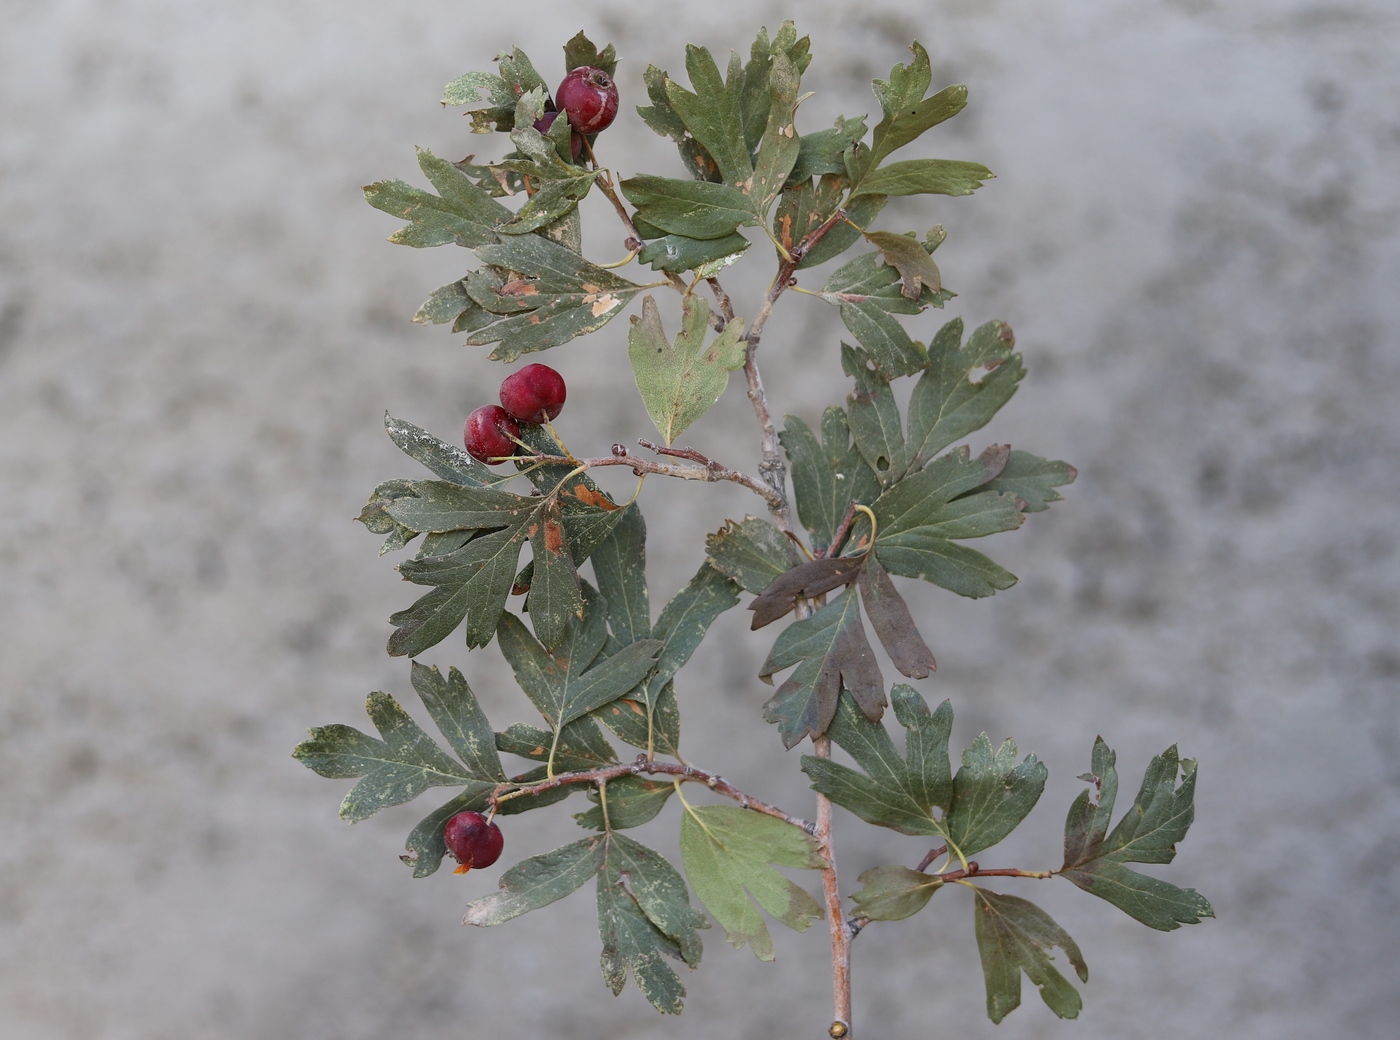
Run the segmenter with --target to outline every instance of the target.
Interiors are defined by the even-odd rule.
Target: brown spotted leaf
[[[803,563],[781,575],[765,588],[749,606],[754,613],[750,630],[757,630],[786,615],[794,609],[798,598],[811,599],[855,581],[861,570],[865,557],[849,557],[819,558]]]

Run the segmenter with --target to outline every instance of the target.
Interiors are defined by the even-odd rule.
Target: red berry
[[[619,95],[615,82],[606,72],[595,67],[581,66],[568,72],[555,94],[555,104],[566,112],[575,130],[582,134],[594,134],[608,127],[613,121],[619,108]]]
[[[504,839],[500,828],[477,811],[465,811],[455,815],[448,820],[443,829],[443,839],[451,855],[458,860],[460,865],[455,872],[464,873],[473,868],[483,868],[494,864],[501,854]]]
[[[505,838],[495,823],[489,823],[480,812],[459,812],[442,827],[442,840],[453,857],[461,864],[453,873],[466,873],[475,866],[489,866],[501,858],[501,848],[505,843]]]
[[[552,420],[560,414],[566,398],[566,387],[563,378],[557,371],[546,365],[536,363],[528,365],[507,377],[500,386],[500,400],[505,412],[519,421],[539,424]]]
[[[518,449],[514,439],[519,437],[520,431],[516,421],[498,405],[485,405],[473,411],[466,421],[464,429],[464,444],[468,452],[477,460],[492,466],[499,460],[515,455]]]
[[[533,124],[534,128],[542,134],[547,134],[558,116],[559,112],[547,112]],[[577,131],[571,131],[571,150],[573,158],[577,159],[582,149],[583,139]]]

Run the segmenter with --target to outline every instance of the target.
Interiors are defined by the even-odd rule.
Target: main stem
[[[761,334],[776,302],[792,280],[805,249],[783,263],[746,335],[747,347],[744,368],[749,397],[760,427],[762,458],[758,471],[773,495],[767,497],[774,522],[785,534],[794,535],[790,508],[786,494],[786,467],[769,407],[756,356]],[[832,960],[833,1016],[828,1035],[837,1038],[850,1037],[852,1014],[850,958],[850,932],[843,912],[832,832],[832,803],[825,794],[818,792],[815,837],[827,866],[822,871],[823,890],[831,938]],[[734,317],[731,302],[716,279],[709,280],[726,322]],[[813,739],[814,753],[819,758],[831,757],[830,738],[823,736]],[[798,600],[796,614],[800,619],[812,613],[806,601]],[[805,245],[809,249],[835,221],[831,219]]]

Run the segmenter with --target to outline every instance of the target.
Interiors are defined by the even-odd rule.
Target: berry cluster
[[[444,826],[443,835],[444,842],[449,852],[460,864],[454,873],[465,873],[474,868],[488,867],[496,862],[503,849],[503,836],[499,826],[477,811],[465,811],[452,816]]]
[[[476,409],[469,416],[464,427],[464,444],[469,454],[483,463],[494,465],[516,454],[520,435],[519,422],[539,424],[551,421],[559,415],[566,400],[566,387],[562,376],[549,366],[537,363],[528,365],[509,376],[502,382],[499,394],[501,405],[486,405]]]

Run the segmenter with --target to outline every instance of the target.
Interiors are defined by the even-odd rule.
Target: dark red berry
[[[559,112],[547,112],[533,124],[534,128],[542,134],[547,134],[558,116]],[[570,131],[572,158],[577,159],[582,149],[583,139],[577,131]]]
[[[514,439],[520,436],[519,424],[499,405],[485,405],[473,411],[466,421],[464,429],[464,444],[468,452],[477,460],[492,466],[499,460],[515,455],[518,449]]]
[[[503,836],[499,827],[477,811],[465,811],[455,815],[448,820],[443,829],[443,838],[449,852],[460,863],[455,873],[465,873],[471,869],[488,867],[498,860],[503,847]]]
[[[555,94],[555,104],[567,113],[575,130],[586,135],[597,133],[611,125],[618,111],[619,95],[615,82],[606,72],[595,67],[581,66],[568,72]]]
[[[546,365],[536,363],[528,365],[507,377],[500,386],[500,400],[505,412],[519,421],[539,424],[552,420],[560,414],[566,398],[566,387],[563,378],[557,371]]]

